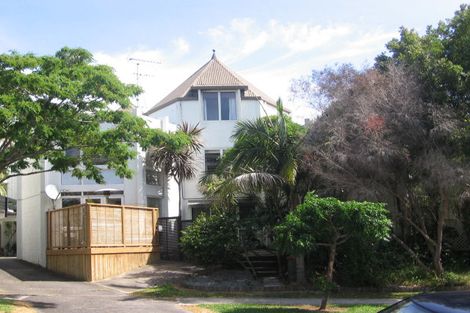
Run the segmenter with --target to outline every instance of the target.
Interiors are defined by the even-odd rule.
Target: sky
[[[22,53],[31,52],[38,55],[53,54],[62,47],[82,47],[92,52],[97,63],[107,64],[113,67],[121,80],[127,83],[136,83],[137,64],[129,58],[145,60],[139,62],[139,85],[145,90],[137,102],[141,111],[149,109],[210,59],[214,48],[219,60],[274,99],[281,97],[286,107],[291,108],[294,119],[300,122],[315,115],[315,111],[304,103],[294,100],[289,92],[292,79],[308,75],[312,71],[343,63],[350,63],[359,68],[373,64],[374,57],[385,50],[385,44],[393,38],[397,38],[401,26],[424,33],[427,25],[435,25],[441,20],[450,19],[463,1],[445,0],[327,0],[243,0],[239,1],[211,0],[153,0],[114,1],[108,0],[56,0],[0,0],[0,53],[6,53],[12,50]]]

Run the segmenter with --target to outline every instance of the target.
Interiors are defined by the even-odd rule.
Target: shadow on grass
[[[56,304],[47,302],[35,301],[26,301],[28,302],[22,301],[14,300],[14,295],[8,295],[9,299],[0,298],[0,312],[7,312],[7,313],[16,311],[16,310],[20,309],[22,313],[33,312],[37,311],[33,309],[44,309],[57,308]]]
[[[245,304],[209,304],[205,305],[199,305],[199,307],[215,313],[303,313],[322,312],[355,313],[375,313],[384,308],[386,306],[380,305],[364,305],[342,306],[329,305],[326,311],[319,311],[318,307],[306,305],[302,306],[287,306],[267,305]],[[197,310],[193,312],[198,312]]]
[[[201,307],[206,308],[214,312],[221,313],[307,313],[318,312],[312,308],[303,308],[282,306],[262,305],[233,304],[215,304],[213,305],[201,305]]]

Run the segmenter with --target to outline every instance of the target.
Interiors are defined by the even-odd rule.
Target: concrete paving
[[[133,313],[143,313],[158,312],[179,313],[188,312],[173,302],[136,298],[131,296],[127,290],[118,286],[109,286],[105,284],[81,282],[67,280],[44,269],[16,259],[0,257],[0,296],[29,302],[38,312],[57,313],[61,312],[78,313],[98,312]],[[110,280],[110,285],[116,285]]]

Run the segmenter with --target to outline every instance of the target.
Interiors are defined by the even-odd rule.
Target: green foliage
[[[199,139],[202,129],[195,126],[190,126],[186,123],[179,126],[177,132],[171,135],[171,140],[162,141],[150,149],[150,159],[153,164],[153,167],[174,178],[179,184],[182,180],[192,178],[195,174],[194,159],[195,153],[200,151],[202,145]]]
[[[305,254],[315,250],[321,245],[330,244],[332,239],[339,234],[342,241],[353,240],[360,240],[363,242],[373,243],[387,238],[391,229],[391,222],[384,204],[378,203],[350,201],[343,202],[335,198],[320,198],[312,193],[308,193],[305,198],[303,203],[297,206],[294,211],[288,214],[282,223],[275,228],[276,242],[279,248],[283,251],[296,255]]]
[[[138,95],[141,91],[139,87],[122,83],[114,73],[112,68],[94,63],[91,53],[83,49],[63,48],[53,56],[38,56],[31,54],[22,55],[15,52],[0,55],[0,143],[0,172],[5,174],[0,182],[12,176],[21,175],[25,169],[30,168],[34,171],[44,170],[41,160],[48,160],[54,170],[63,172],[72,168],[74,176],[91,178],[103,183],[101,171],[94,163],[95,158],[105,158],[107,166],[112,169],[121,177],[129,177],[133,174],[127,165],[127,160],[136,156],[135,143],[140,143],[144,148],[164,142],[171,142],[179,147],[184,144],[184,138],[175,138],[159,130],[148,129],[144,120],[131,114],[131,97]],[[70,148],[79,148],[82,152],[80,156],[70,157],[65,156],[64,151]]]
[[[13,311],[13,310],[15,306],[13,300],[5,299],[1,299],[0,297],[0,312],[8,313]]]
[[[240,250],[237,231],[238,227],[238,221],[234,213],[221,211],[211,215],[201,214],[194,220],[192,224],[183,230],[183,234],[180,240],[182,250],[185,256],[190,260],[203,265],[210,265],[228,263],[233,262],[236,258]]]
[[[376,58],[378,68],[385,68],[387,63],[392,62],[406,65],[419,77],[426,88],[423,96],[433,102],[451,104],[468,110],[468,101],[470,81],[469,77],[470,71],[470,8],[467,4],[463,4],[453,17],[445,22],[441,22],[435,27],[428,26],[426,33],[421,36],[415,31],[402,27],[400,31],[400,38],[391,40],[387,45],[389,54],[384,53]]]

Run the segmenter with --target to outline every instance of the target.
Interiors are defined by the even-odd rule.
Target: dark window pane
[[[77,157],[77,159],[80,155],[80,150],[76,148],[70,148],[65,151],[65,155],[68,157]]]
[[[146,184],[149,185],[160,185],[160,177],[159,172],[151,169],[146,169],[145,173],[146,175]]]
[[[108,198],[107,200],[107,204],[120,205],[122,204],[122,202],[121,198]]]
[[[148,207],[157,208],[161,209],[161,198],[151,197],[147,197],[147,205]]]
[[[63,208],[74,205],[80,204],[80,198],[62,198],[62,206]]]
[[[205,113],[204,119],[207,120],[218,120],[219,118],[218,103],[218,94],[216,93],[212,93],[205,92],[203,93],[204,111],[204,115]]]
[[[192,220],[195,220],[199,215],[204,213],[208,215],[210,215],[210,211],[208,207],[207,206],[197,205],[198,206],[193,206],[191,207],[192,215]]]
[[[222,92],[221,95],[221,119],[224,120],[236,120],[237,118],[235,93],[233,92]]]
[[[216,150],[208,150],[206,151],[205,152],[205,171],[209,173],[214,172],[218,164],[220,157],[220,152]]]
[[[108,162],[108,158],[105,156],[97,156],[93,158],[93,164],[96,165],[104,165]]]
[[[86,203],[95,203],[99,204],[101,203],[101,199],[99,198],[93,198],[89,199],[86,199]]]

